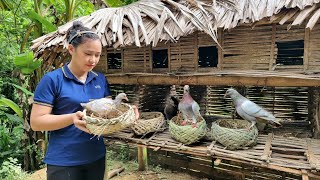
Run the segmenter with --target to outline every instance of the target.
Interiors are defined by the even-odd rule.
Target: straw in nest
[[[213,140],[217,141],[223,145],[228,149],[232,150],[237,149],[245,149],[245,147],[254,145],[257,141],[258,135],[258,130],[255,126],[248,130],[251,124],[250,122],[243,120],[224,119],[220,119],[212,123],[211,131],[211,135],[213,139]]]
[[[140,117],[134,124],[131,128],[137,135],[143,135],[147,134],[151,132],[163,131],[165,129],[164,124],[165,122],[163,114],[160,112],[142,112],[141,114],[140,112]]]
[[[169,131],[172,137],[178,141],[186,145],[191,144],[199,140],[206,135],[206,130],[207,128],[205,120],[202,117],[197,120],[197,127],[193,128],[192,125],[181,126],[182,117],[183,116],[179,115],[174,117],[169,121]]]
[[[83,119],[87,122],[87,129],[89,129],[92,134],[100,136],[106,134],[108,134],[119,131],[133,125],[133,124],[135,120],[135,114],[133,109],[131,105],[124,103],[122,103],[119,107],[109,112],[108,112],[107,116],[100,117],[95,114],[96,113],[85,112],[86,115],[85,115]]]

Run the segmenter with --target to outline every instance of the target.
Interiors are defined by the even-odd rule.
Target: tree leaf
[[[33,96],[34,94],[30,91],[23,87],[16,84],[11,83],[7,83],[13,86],[18,89],[19,89],[25,93],[25,94],[29,96]]]
[[[16,103],[9,99],[2,97],[0,97],[0,102],[5,105],[9,107],[14,111],[15,111],[16,114],[21,118],[23,118],[23,114],[20,108]]]
[[[5,114],[8,118],[9,119],[13,122],[17,123],[18,124],[23,124],[24,123],[24,119],[15,115],[10,114],[6,113]]]
[[[57,30],[57,27],[53,24],[37,13],[33,10],[30,10],[28,13],[28,17],[33,20],[36,20],[42,23],[42,25],[44,25],[46,29],[50,32]]]
[[[16,56],[15,55],[14,63],[21,71],[24,74],[32,74],[34,70],[41,66],[42,61],[40,60],[33,61],[33,52],[25,52],[27,53],[20,54]]]

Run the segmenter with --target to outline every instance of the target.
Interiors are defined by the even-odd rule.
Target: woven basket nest
[[[169,122],[169,131],[172,137],[173,138],[178,141],[186,145],[191,144],[199,140],[206,135],[206,133],[207,127],[206,122],[202,117],[197,119],[197,127],[195,127],[193,128],[191,124],[183,126],[180,125],[183,120],[182,115],[179,114],[179,115],[172,118]]]
[[[140,117],[134,124],[131,128],[137,135],[143,135],[147,134],[151,132],[155,132],[162,131],[165,129],[164,124],[165,126],[165,122],[163,114],[160,112],[142,112],[141,114],[140,112]]]
[[[239,149],[245,149],[249,146],[255,145],[257,141],[258,135],[258,130],[255,125],[250,129],[248,130],[249,126],[250,128],[251,123],[245,120],[231,119],[221,119],[212,123],[211,132],[212,140],[217,141],[223,145],[228,149],[232,150]]]
[[[128,127],[132,126],[135,120],[135,115],[134,110],[131,105],[124,103],[121,104],[121,105],[113,110],[112,110],[106,114],[102,115],[97,114],[93,112],[85,111],[85,115],[83,119],[87,122],[87,129],[89,129],[92,134],[100,136],[102,135],[109,134],[119,131]]]

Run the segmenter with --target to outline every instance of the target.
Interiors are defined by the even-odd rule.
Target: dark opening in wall
[[[217,67],[218,61],[218,50],[216,46],[210,46],[206,47],[199,47],[198,50],[198,67]]]
[[[304,49],[304,40],[296,40],[294,41],[286,41],[276,42],[276,44],[278,51],[277,55],[276,64],[283,65],[303,65]]]
[[[166,49],[163,49],[159,50],[152,50],[152,56],[153,64],[153,68],[168,68],[168,50]]]
[[[121,69],[122,63],[122,58],[121,53],[107,53],[108,69]]]

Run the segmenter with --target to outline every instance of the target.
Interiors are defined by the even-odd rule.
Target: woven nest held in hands
[[[137,135],[143,135],[147,134],[151,132],[163,131],[165,129],[164,124],[165,122],[163,114],[160,112],[142,112],[141,114],[140,112],[140,117],[134,124],[131,128]]]
[[[181,115],[180,115],[173,117],[169,122],[169,131],[172,137],[176,140],[186,145],[191,144],[199,140],[206,135],[206,130],[207,128],[205,120],[202,117],[197,119],[197,127],[192,127],[192,125],[189,125],[181,126],[181,123],[183,120]]]
[[[217,141],[223,145],[228,149],[232,150],[237,149],[245,149],[245,147],[255,145],[257,141],[258,135],[258,130],[255,125],[250,129],[248,129],[252,123],[245,120],[222,119],[221,119],[212,123],[211,131],[211,135],[213,139],[213,140]]]
[[[85,115],[83,119],[87,122],[87,129],[89,129],[91,133],[98,136],[108,134],[119,131],[128,127],[132,126],[135,120],[135,115],[133,107],[131,105],[124,103],[123,102],[120,106],[103,115],[100,115],[96,113],[88,111],[85,111]]]

